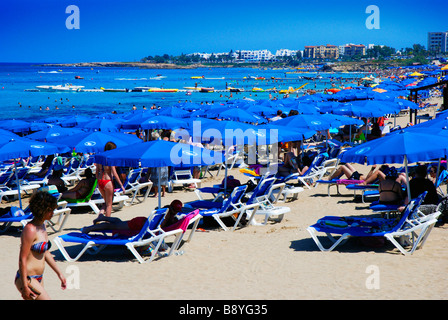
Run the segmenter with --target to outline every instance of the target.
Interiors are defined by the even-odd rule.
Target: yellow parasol
[[[446,65],[445,66],[441,68],[441,70],[445,70],[443,71],[448,70],[448,64]]]
[[[415,76],[416,77],[423,76],[425,75],[418,72],[415,72],[409,75],[410,76]]]
[[[374,91],[380,93],[388,92],[387,91],[387,90],[379,88],[376,88],[371,91]]]

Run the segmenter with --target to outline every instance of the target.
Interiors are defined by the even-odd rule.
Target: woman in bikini
[[[61,282],[61,289],[66,289],[66,279],[56,264],[53,257],[49,252],[50,244],[45,227],[45,220],[50,220],[57,205],[57,199],[47,192],[43,191],[38,191],[31,197],[29,206],[34,217],[32,221],[27,224],[22,231],[20,252],[19,257],[19,267],[15,279],[15,285],[25,300],[48,300],[50,298],[43,285],[43,274],[46,262],[55,271]]]
[[[111,216],[114,193],[114,188],[112,180],[114,177],[118,183],[123,191],[124,191],[123,185],[116,170],[115,166],[104,166],[100,164],[96,163],[96,177],[98,181],[98,188],[104,200],[105,201],[101,210],[100,209],[100,214],[103,214],[109,217]],[[115,143],[111,142],[107,142],[105,146],[104,151],[115,149],[116,147]]]
[[[400,177],[397,171],[393,166],[388,171],[384,180],[379,183],[379,203],[384,204],[388,204],[401,205],[403,202],[403,193],[401,184],[396,180]]]
[[[84,174],[85,179],[81,180],[76,186],[71,189],[67,191],[62,193],[61,199],[82,199],[86,197],[92,190],[93,187],[96,180],[96,178],[93,174],[91,169],[87,168],[84,173],[83,176]]]

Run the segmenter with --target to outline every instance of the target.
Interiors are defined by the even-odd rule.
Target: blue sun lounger
[[[248,208],[258,207],[258,205],[251,206],[247,206],[240,201],[246,193],[247,186],[243,185],[234,188],[230,196],[221,202],[217,201],[200,200],[194,201],[190,203],[185,204],[185,207],[190,207],[196,209],[200,209],[199,214],[204,217],[210,216],[213,217],[223,230],[228,231],[229,229],[226,225],[222,220],[222,218],[227,217],[234,217],[235,223],[232,228],[232,232],[240,225],[240,221],[243,215]]]
[[[344,243],[351,237],[384,237],[390,241],[405,255],[412,254],[418,247],[422,247],[434,225],[437,221],[440,212],[438,211],[429,215],[425,215],[420,212],[419,208],[426,194],[426,192],[421,195],[410,202],[398,223],[395,219],[372,218],[364,217],[343,217],[327,216],[321,219],[315,224],[307,228],[308,231],[318,247],[321,251],[328,252],[333,250],[339,245]],[[321,232],[326,234],[333,244],[326,249],[316,235],[316,232]],[[341,235],[337,240],[333,235]],[[398,237],[402,241],[396,241]],[[407,245],[411,248],[406,249]]]
[[[0,234],[5,232],[10,228],[13,223],[21,223],[23,227],[24,226],[30,221],[33,219],[33,214],[29,212],[25,212],[18,207],[11,207],[10,211],[0,217],[0,223],[1,225],[0,230]]]
[[[160,225],[166,213],[166,209],[160,209],[152,212],[149,216],[141,231],[137,235],[130,237],[102,234],[88,234],[80,232],[73,232],[63,235],[55,237],[53,241],[55,243],[65,259],[70,262],[77,261],[86,251],[90,249],[89,253],[94,254],[98,253],[107,246],[126,246],[129,251],[135,256],[140,263],[149,262],[155,258],[165,238],[172,236],[176,237],[174,243],[178,243],[178,238],[182,236],[184,230],[177,229],[166,232],[161,229]],[[76,257],[72,258],[68,253],[63,245],[63,242],[70,242],[84,245]],[[155,245],[149,258],[145,260],[136,248],[151,245]],[[169,255],[176,247],[172,246]]]

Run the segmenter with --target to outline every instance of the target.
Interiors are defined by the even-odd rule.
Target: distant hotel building
[[[279,49],[278,51],[277,49],[275,56],[278,57],[292,56],[297,54],[298,50],[281,49]]]
[[[267,62],[272,60],[275,56],[268,50],[240,50],[238,52],[240,56],[239,58],[246,61],[247,62]]]
[[[318,46],[305,46],[305,49],[303,54],[305,58],[330,59],[338,59],[339,57],[339,48],[336,46],[327,44],[326,46],[322,45]]]
[[[346,44],[344,50],[344,55],[349,56],[354,56],[358,55],[362,56],[366,55],[366,48],[364,45]]]
[[[427,46],[428,51],[439,53],[444,53],[448,52],[448,31],[446,32],[428,32],[428,48]]]

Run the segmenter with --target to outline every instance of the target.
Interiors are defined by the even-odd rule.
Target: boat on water
[[[73,92],[77,92],[81,91],[84,87],[85,86],[77,86],[70,84],[65,84],[63,85],[44,85],[36,86],[36,88],[40,91],[44,91],[53,92],[58,91]]]
[[[91,89],[82,89],[81,92],[104,92],[103,90],[95,88]]]
[[[152,92],[176,92],[179,90],[177,89],[172,89],[166,88],[168,89],[160,88],[151,88],[147,91]]]
[[[264,92],[265,90],[261,88],[255,87],[253,89],[252,87],[252,92]]]
[[[192,76],[191,79],[202,79],[205,77],[203,76]]]
[[[214,92],[214,87],[208,87],[210,88],[205,87],[201,87],[199,91],[200,92],[206,92],[204,93],[210,92]]]
[[[244,89],[243,88],[239,88],[229,87],[227,88],[229,92],[244,92]]]
[[[74,77],[76,78],[74,79],[84,79],[84,78],[78,75]]]
[[[105,92],[129,92],[129,89],[123,88],[105,88],[101,87],[100,89]]]

